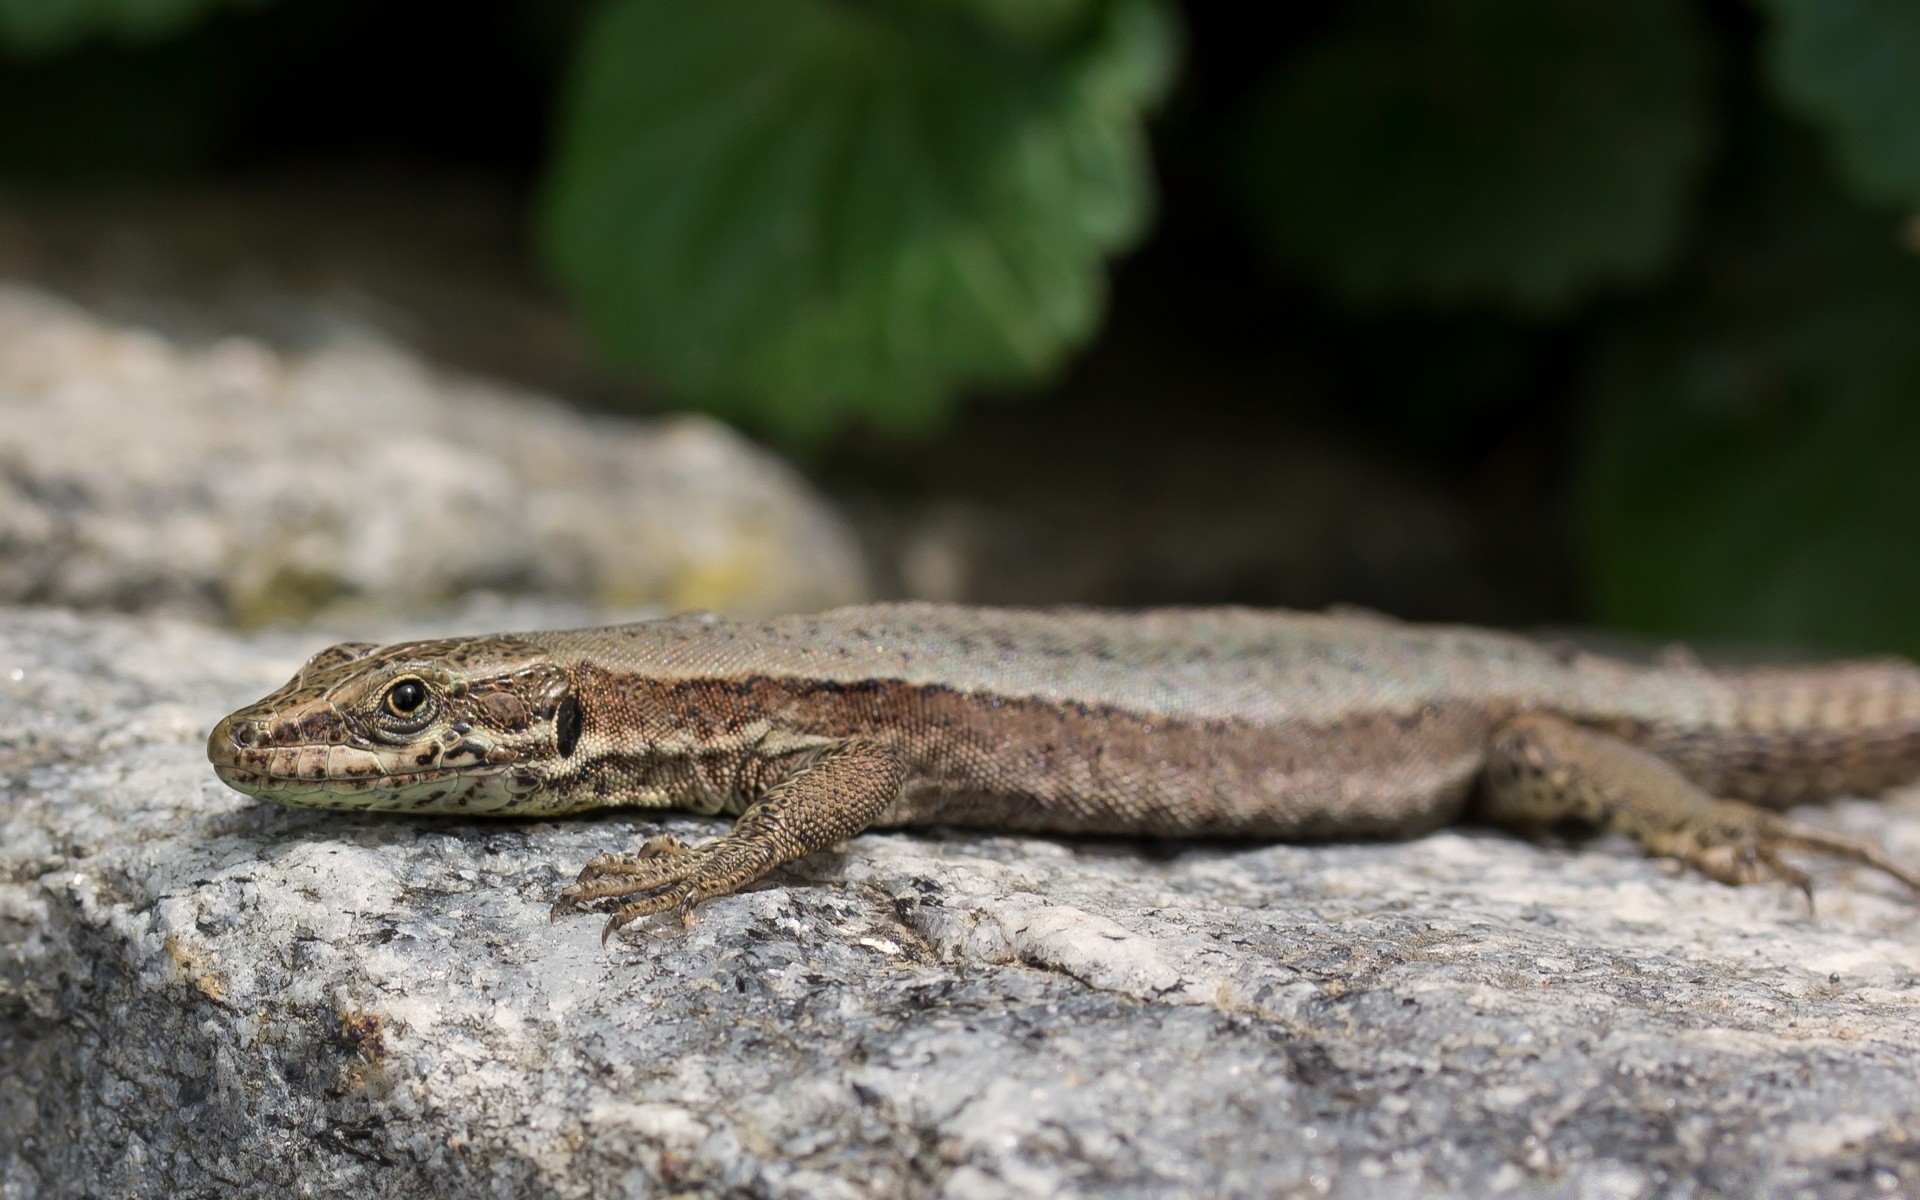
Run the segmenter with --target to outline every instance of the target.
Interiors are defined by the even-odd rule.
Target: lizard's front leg
[[[576,883],[563,890],[553,909],[555,917],[600,900],[624,900],[603,931],[603,940],[621,927],[642,917],[677,908],[683,919],[696,905],[710,898],[735,892],[778,866],[860,833],[900,794],[905,768],[893,751],[875,741],[857,738],[837,742],[808,753],[788,774],[745,810],[729,834],[689,848],[672,838],[652,839],[634,856],[612,856],[589,863]]]
[[[1920,891],[1920,876],[1893,860],[1873,843],[1817,829],[1743,802],[1717,798],[1694,784],[1664,759],[1618,738],[1549,715],[1517,717],[1495,732],[1486,769],[1486,815],[1496,822],[1538,829],[1571,818],[1625,834],[1651,854],[1675,858],[1724,883],[1744,884],[1771,877],[1791,883],[1812,895],[1807,874],[1780,857],[1779,850],[1791,848],[1828,853],[1873,867]]]

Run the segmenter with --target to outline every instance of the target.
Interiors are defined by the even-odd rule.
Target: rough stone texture
[[[282,354],[257,341],[234,337],[197,347],[98,322],[43,293],[0,285],[0,599],[181,612],[249,625],[344,611],[403,613],[478,589],[578,598],[605,605],[647,604],[764,614],[854,601],[867,589],[850,532],[784,465],[712,421],[688,418],[653,424],[589,417],[487,384],[440,377],[407,353],[366,333],[344,332],[314,349]]]
[[[0,1196],[926,1196],[1867,1194],[1920,1189],[1920,907],[1877,877],[1821,863],[1818,918],[1782,888],[1734,890],[1665,870],[1613,839],[1567,849],[1469,828],[1398,845],[1228,846],[928,834],[868,836],[793,869],[762,890],[713,902],[690,932],[601,945],[594,917],[546,921],[555,886],[593,852],[634,843],[663,823],[631,814],[547,823],[468,824],[276,809],[223,790],[203,764],[201,738],[215,716],[277,683],[313,644],[281,635],[248,640],[164,621],[0,609],[0,1064]],[[1801,813],[1920,856],[1920,814],[1909,800]],[[664,826],[694,836],[715,826],[676,818]]]

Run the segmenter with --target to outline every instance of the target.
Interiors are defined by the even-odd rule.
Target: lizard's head
[[[382,648],[370,643],[338,644],[315,655],[281,689],[221,720],[208,738],[208,756],[221,780],[237,790],[282,803],[314,807],[474,813],[506,809],[543,782],[542,766],[565,760],[580,735],[581,712],[566,673],[534,645],[511,636],[407,643]]]

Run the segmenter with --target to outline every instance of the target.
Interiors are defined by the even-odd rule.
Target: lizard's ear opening
[[[555,732],[557,753],[563,758],[571,757],[582,731],[583,718],[579,698],[570,690],[559,704],[555,716]]]

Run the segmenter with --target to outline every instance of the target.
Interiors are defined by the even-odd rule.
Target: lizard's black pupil
[[[426,699],[425,689],[419,682],[408,680],[397,684],[389,691],[387,702],[390,709],[398,715],[410,714],[419,708]]]

